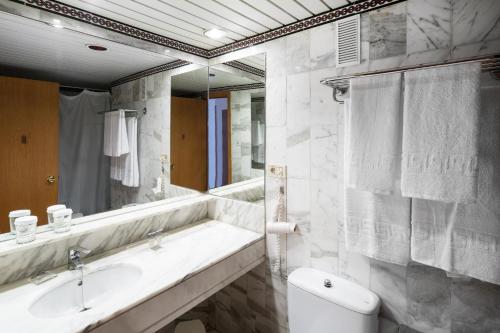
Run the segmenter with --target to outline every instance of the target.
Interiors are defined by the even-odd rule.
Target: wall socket
[[[286,166],[272,165],[268,165],[267,168],[267,172],[268,176],[283,178],[287,177],[286,176]]]

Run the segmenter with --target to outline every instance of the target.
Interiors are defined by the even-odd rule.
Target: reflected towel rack
[[[383,74],[391,73],[404,72],[428,68],[433,68],[475,62],[480,62],[482,71],[489,71],[495,79],[500,79],[500,55],[474,57],[457,60],[452,60],[439,63],[424,64],[409,66],[405,66],[383,70],[378,70],[345,75],[322,79],[320,82],[325,85],[333,88],[333,99],[341,104],[345,103],[337,97],[347,94],[349,88],[349,80],[353,78]]]
[[[145,107],[141,110],[143,111],[128,109],[118,109],[118,108],[107,110],[97,112],[97,114],[104,114],[110,112],[118,111],[122,110],[125,112],[126,116],[132,116],[139,117],[141,114],[142,111],[142,115],[146,115],[147,113],[147,108]]]

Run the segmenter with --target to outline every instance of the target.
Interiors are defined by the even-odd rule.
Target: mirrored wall
[[[265,137],[265,54],[260,54],[225,63],[214,65],[206,69],[199,69],[173,76],[171,83],[171,159],[170,163],[171,177],[171,184],[182,187],[252,202],[262,202],[264,193]]]
[[[164,200],[176,200],[205,193],[254,202],[263,201],[265,144],[265,55],[259,55],[211,66],[183,61],[170,55],[170,50],[160,48],[154,52],[108,40],[4,12],[0,12],[0,147],[0,189],[0,241],[15,238],[14,218],[28,213],[37,217],[38,232],[55,231],[48,223],[53,211],[66,207],[72,209],[72,224],[78,224],[154,205]]]

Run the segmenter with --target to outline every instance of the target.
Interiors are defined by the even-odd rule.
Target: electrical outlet
[[[269,176],[276,177],[285,178],[286,176],[286,166],[272,165],[268,165],[267,168],[267,173]]]

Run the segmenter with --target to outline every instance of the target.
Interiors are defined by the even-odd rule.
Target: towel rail
[[[125,112],[126,116],[129,115],[139,117],[141,111],[143,116],[147,114],[147,109],[145,106],[142,110],[142,111],[137,110],[125,109],[120,109],[114,108],[116,109],[105,110],[97,112],[97,114],[104,114],[110,112],[118,111],[122,110]]]
[[[338,99],[338,96],[341,96],[347,93],[349,88],[349,80],[353,78],[369,76],[392,73],[405,72],[427,68],[432,68],[443,67],[460,64],[476,62],[480,62],[482,71],[489,71],[498,79],[500,79],[500,55],[493,55],[495,56],[475,57],[457,60],[452,60],[439,63],[425,64],[399,67],[390,69],[370,71],[351,74],[322,79],[320,82],[325,85],[333,88],[333,97],[336,102],[343,104],[343,101]]]

